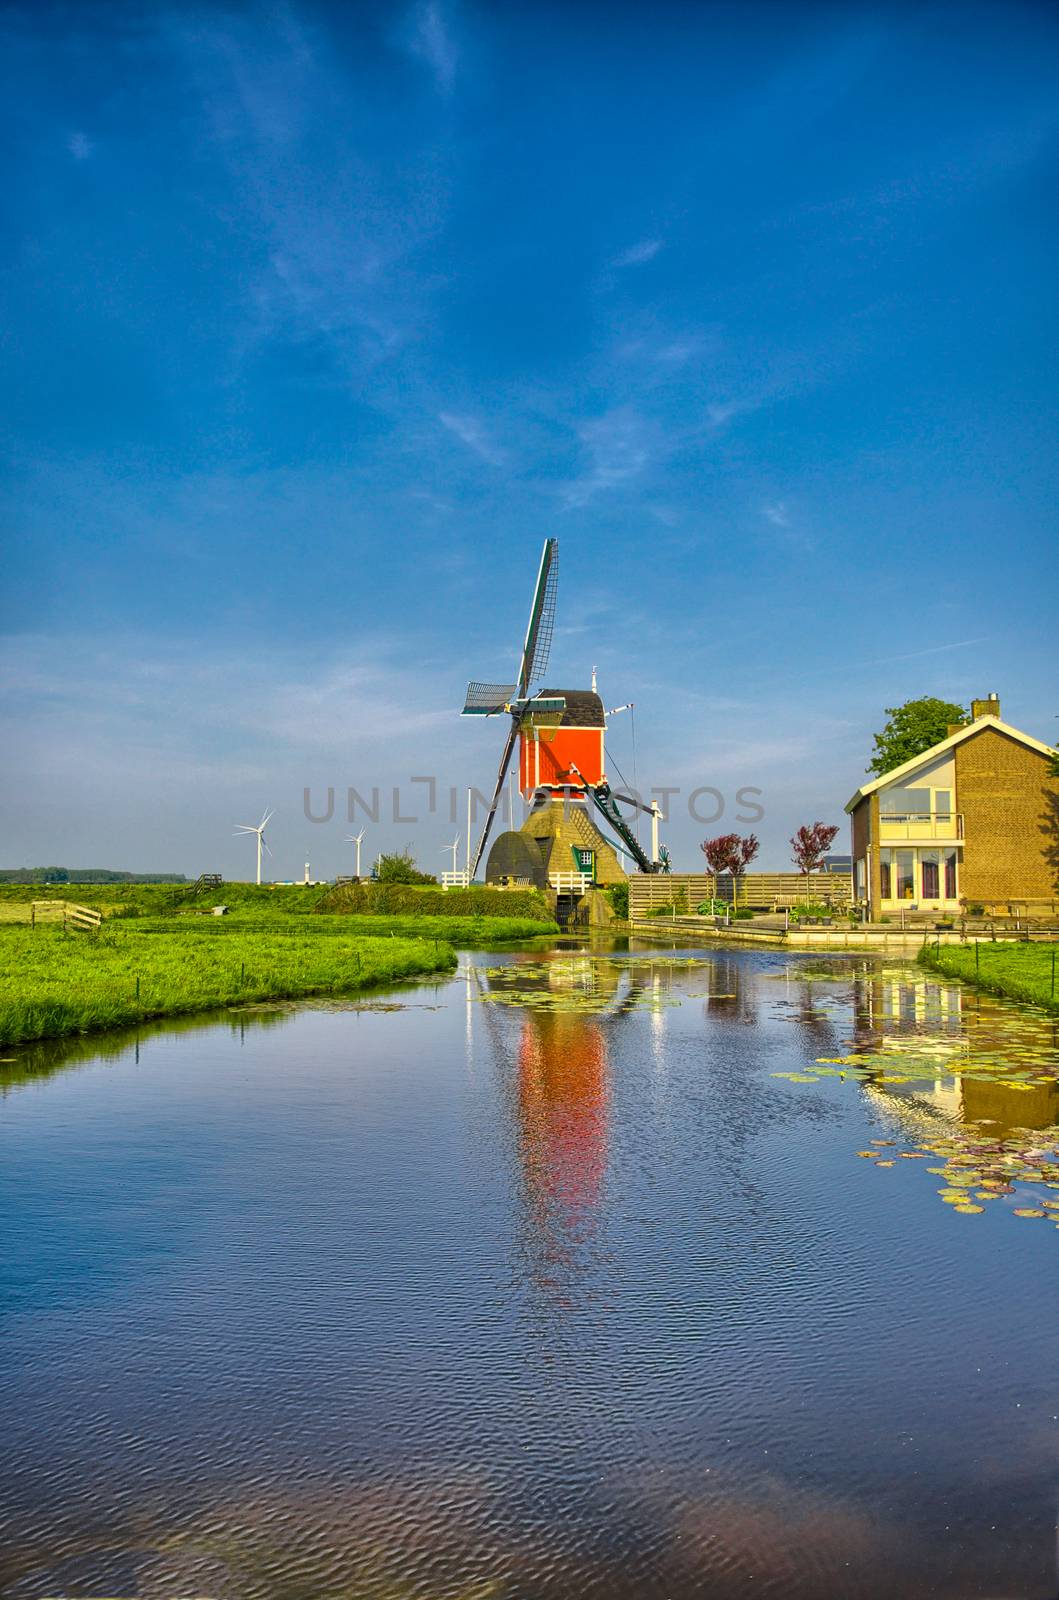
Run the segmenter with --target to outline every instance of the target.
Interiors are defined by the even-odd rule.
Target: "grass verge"
[[[344,936],[325,937],[289,928],[237,929],[222,939],[188,936],[183,926],[145,935],[137,920],[109,922],[99,935],[65,934],[59,927],[7,925],[0,928],[0,1046],[103,1029],[159,1017],[212,1009],[236,1002],[348,992],[454,968],[457,955],[441,938],[350,937],[346,918]]]
[[[988,992],[1037,1005],[1055,1014],[1059,1014],[1059,952],[1055,943],[1013,943],[981,941],[977,944],[932,946],[925,945],[918,958],[921,964],[946,976],[959,978]]]

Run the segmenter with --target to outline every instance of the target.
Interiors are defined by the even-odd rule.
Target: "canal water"
[[[1055,1594],[1059,1415],[1059,1038],[1053,1021],[873,957],[806,959],[776,952],[624,950],[574,945],[464,956],[454,978],[356,1002],[255,1009],[19,1057],[0,1066],[0,1277],[5,1327],[0,1430],[0,1593],[8,1600],[61,1596],[213,1596],[218,1600],[533,1600],[775,1596],[795,1600]]]

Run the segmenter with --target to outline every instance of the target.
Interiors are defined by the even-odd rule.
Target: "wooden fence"
[[[81,931],[98,931],[103,917],[99,910],[63,900],[34,901],[0,901],[0,922],[14,922],[34,926],[47,923],[61,923],[65,928]]]
[[[729,874],[675,874],[637,875],[630,878],[630,919],[636,921],[650,913],[652,908],[676,903],[678,910],[694,913],[701,902],[716,898],[726,903],[758,910],[782,910],[807,899],[807,881],[804,875],[793,873],[748,873],[735,880]],[[848,873],[814,873],[809,880],[808,899],[838,907],[849,904],[852,899],[852,879]]]

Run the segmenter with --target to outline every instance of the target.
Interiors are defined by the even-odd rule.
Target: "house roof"
[[[945,739],[883,775],[861,786],[846,804],[845,810],[848,814],[866,797],[928,765],[970,737],[988,728],[992,728],[1040,754],[1050,757],[1055,753],[1051,747],[991,715],[983,715],[972,722],[962,726]]]

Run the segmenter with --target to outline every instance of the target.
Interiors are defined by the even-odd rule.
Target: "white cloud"
[[[498,467],[504,464],[507,458],[505,452],[490,440],[483,426],[473,417],[445,412],[441,412],[438,419],[444,427],[469,448],[490,464]]]
[[[762,508],[762,513],[767,520],[775,526],[784,529],[791,528],[791,519],[786,504],[781,501],[769,504],[765,504]]]
[[[458,52],[449,34],[440,7],[432,0],[417,7],[414,16],[414,26],[410,47],[413,53],[425,62],[432,71],[438,91],[447,96],[453,88],[458,60]]]
[[[614,259],[613,266],[620,268],[644,264],[655,258],[664,247],[664,241],[659,239],[645,239],[632,246]]]
[[[647,429],[642,419],[633,412],[623,408],[595,420],[580,429],[580,437],[592,463],[588,471],[566,487],[563,493],[563,502],[566,509],[577,509],[587,504],[597,493],[628,485],[641,477],[651,460]]]
[[[82,131],[76,131],[68,138],[67,147],[74,160],[79,161],[87,160],[94,150],[94,145]]]

